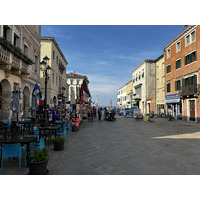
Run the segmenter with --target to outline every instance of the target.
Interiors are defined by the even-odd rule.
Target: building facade
[[[42,38],[41,36],[41,62],[45,56],[49,56],[47,57],[50,58],[49,63],[48,63],[51,68],[49,76],[49,78],[47,86],[47,104],[51,105],[50,106],[50,107],[54,107],[60,104],[65,103],[68,101],[67,85],[66,78],[66,67],[68,63],[54,37],[47,36],[43,36]],[[45,91],[45,88],[43,72],[41,71],[40,75],[41,79],[41,87],[40,87],[44,95]]]
[[[165,116],[165,84],[165,71],[164,54],[163,54],[155,60],[156,68],[156,112],[157,116]]]
[[[139,106],[137,107],[141,109],[142,114],[148,114],[152,112],[153,110],[154,112],[156,111],[155,92],[156,88],[155,87],[155,76],[156,78],[155,71],[155,60],[152,60],[148,59],[146,60],[145,60],[132,71],[133,92],[132,102],[133,106]]]
[[[126,107],[126,95],[127,97],[126,92],[126,85],[123,86],[117,90],[117,108],[120,108],[125,109]]]
[[[166,68],[165,73],[166,85],[165,83],[166,97],[165,101],[167,113],[169,115],[173,115],[176,119],[181,118],[187,121],[191,121],[200,122],[200,104],[199,95],[200,91],[199,86],[199,67],[200,63],[199,59],[200,52],[200,48],[198,44],[200,40],[200,26],[190,25],[189,26],[185,26],[184,30],[171,41],[163,48],[165,56],[165,64]]]
[[[80,94],[79,94],[81,86],[83,83],[85,79],[85,81],[87,86],[85,87],[88,87],[89,81],[87,77],[87,76],[82,75],[78,74],[74,71],[68,74],[66,74],[67,83],[69,86],[69,100],[70,104],[76,104],[80,97]],[[88,99],[90,96],[90,94],[87,94],[85,91],[84,93],[84,101],[88,101]]]
[[[40,49],[41,29],[41,25],[0,25],[0,120],[5,120],[11,118],[10,104],[10,100],[12,95],[13,87],[18,84],[21,88],[22,106],[22,111],[21,115],[30,116],[29,109],[31,106],[32,93],[36,83],[40,84],[40,70],[39,66],[40,56]]]
[[[126,107],[129,108],[133,107],[132,106],[132,97],[133,91],[132,87],[133,83],[132,85],[132,80],[130,81],[126,84],[126,105],[127,103]]]

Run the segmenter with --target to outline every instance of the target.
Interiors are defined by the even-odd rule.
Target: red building
[[[200,45],[199,47],[200,39],[200,26],[192,25],[187,25],[181,33],[179,34],[163,48],[165,56],[165,102],[166,110],[168,115],[172,115],[176,118],[182,118],[183,120],[190,121],[200,122],[200,104],[199,96],[200,92],[199,85],[200,79],[199,81],[200,57]]]

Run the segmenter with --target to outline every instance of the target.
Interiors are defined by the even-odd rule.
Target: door
[[[191,121],[195,121],[195,100],[191,100],[190,103],[190,119]]]

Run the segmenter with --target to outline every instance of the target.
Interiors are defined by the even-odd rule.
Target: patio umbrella
[[[18,115],[21,111],[21,106],[22,102],[21,95],[21,88],[18,86],[14,86],[12,94],[11,102],[11,106],[12,114],[11,121],[19,123],[17,122],[19,122],[18,117]]]

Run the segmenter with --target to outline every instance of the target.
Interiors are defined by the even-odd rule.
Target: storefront
[[[165,114],[173,116],[176,119],[182,119],[182,103],[180,99],[180,95],[176,94],[172,94],[174,95],[166,95],[165,104],[166,102],[166,109],[167,113]]]
[[[164,117],[165,115],[165,113],[164,104],[157,104],[157,116],[160,117]]]

